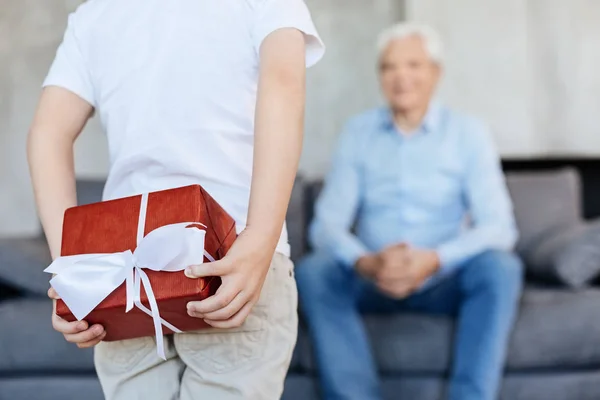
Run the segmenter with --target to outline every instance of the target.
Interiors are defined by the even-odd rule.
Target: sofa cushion
[[[600,220],[580,223],[573,226],[556,229],[544,236],[542,240],[528,248],[524,255],[528,273],[539,279],[563,284],[573,288],[580,288],[594,281],[600,274]]]
[[[526,291],[515,329],[512,336],[508,356],[508,368],[514,370],[522,370],[559,367],[563,369],[576,368],[581,368],[600,365],[600,320],[598,310],[600,302],[600,289],[590,289],[579,291],[571,291],[537,288],[531,288]]]
[[[454,323],[452,319],[439,316],[426,316],[411,314],[398,314],[389,319],[384,316],[368,316],[367,321],[367,329],[371,342],[371,346],[381,372],[386,373],[401,371],[408,371],[422,373],[438,373],[449,369],[452,357],[451,352],[453,340]]]
[[[303,367],[306,363],[307,358],[311,358],[311,346],[307,335],[303,334],[299,334],[297,340],[292,357],[289,369],[290,372],[306,372],[306,369]],[[299,330],[300,332],[304,332],[303,322],[301,319]]]
[[[95,375],[86,375],[74,374],[68,375],[24,376],[0,377],[0,400],[19,400],[23,399],[38,400],[64,400],[73,399],[100,400],[104,399],[101,387],[99,382]]]
[[[372,349],[380,372],[384,374],[395,374],[407,372],[411,373],[440,374],[449,370],[451,358],[451,345],[453,337],[453,322],[451,318],[413,314],[393,314],[389,315],[365,315],[365,324],[370,340]],[[317,369],[312,352],[312,346],[304,346],[305,351],[297,355],[301,369],[316,373]],[[308,342],[306,330],[300,329],[298,343]]]
[[[600,399],[600,373],[598,370],[582,371],[565,371],[560,369],[555,371],[549,372],[514,374],[510,374],[504,379],[500,398],[502,400],[595,400]]]
[[[50,264],[51,259],[47,244],[44,238],[38,237],[33,238],[20,238],[0,239],[0,281],[7,285],[29,293],[45,297],[49,286],[50,275],[42,271]]]
[[[381,384],[382,396],[383,400],[395,400],[399,399],[422,400],[441,400],[444,392],[445,382],[441,377],[422,377],[408,376],[406,377],[383,377]],[[316,400],[320,399],[318,382],[310,376],[291,374],[286,378],[285,385],[285,389],[281,400]],[[512,400],[526,400],[524,399],[509,399]]]
[[[525,290],[519,315],[510,342],[507,366],[508,371],[518,371],[560,367],[561,369],[578,368],[600,365],[600,318],[598,318],[598,304],[600,304],[600,290],[596,289],[575,292],[546,288],[529,287]],[[376,360],[381,372],[387,374],[410,373],[444,374],[449,372],[451,364],[454,335],[454,323],[451,318],[414,314],[394,314],[390,315],[366,315],[365,321]],[[297,355],[302,368],[314,372],[316,369],[310,351]]]
[[[313,375],[297,374],[292,372],[286,376],[284,391],[280,400],[308,400],[319,399],[318,394],[318,383]]]
[[[596,400],[600,398],[600,371],[553,371],[552,372],[530,373],[515,373],[506,375],[503,379],[500,400]],[[381,385],[384,400],[408,399],[423,400],[438,400],[443,399],[447,384],[443,376],[408,376],[382,376]],[[311,376],[292,374],[287,377],[282,400],[318,400],[318,383]]]
[[[16,374],[27,371],[43,371],[55,373],[74,372],[78,373],[93,372],[93,353],[91,349],[81,350],[74,345],[65,341],[62,335],[53,330],[51,323],[52,302],[48,299],[39,299],[23,298],[16,300],[7,300],[0,302],[0,376],[4,373]]]

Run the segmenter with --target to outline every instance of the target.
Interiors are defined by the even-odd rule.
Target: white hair
[[[403,22],[392,26],[382,32],[379,36],[377,45],[380,58],[392,41],[418,35],[423,41],[427,52],[432,61],[441,64],[443,60],[443,44],[440,36],[437,31],[428,25],[412,22]]]

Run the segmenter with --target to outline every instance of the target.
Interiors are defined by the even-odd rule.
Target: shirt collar
[[[438,101],[434,100],[430,102],[428,110],[418,131],[418,132],[431,133],[435,132],[438,129],[441,117],[441,105]],[[396,126],[394,122],[392,113],[390,108],[385,107],[383,111],[382,128],[388,131],[398,132],[398,128]]]

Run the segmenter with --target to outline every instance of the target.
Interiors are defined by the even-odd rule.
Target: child
[[[102,342],[105,328],[82,321],[69,323],[53,314],[53,327],[80,348],[95,346],[95,364],[106,399],[219,399],[279,399],[296,338],[297,298],[284,221],[301,149],[304,111],[305,67],[315,64],[325,51],[303,0],[89,0],[70,16],[65,36],[46,80],[29,136],[28,155],[38,209],[53,258],[59,257],[63,212],[76,204],[73,144],[94,111],[98,112],[107,133],[110,157],[110,169],[104,193],[104,200],[199,183],[235,218],[240,235],[226,257],[218,262],[189,267],[185,274],[192,279],[204,276],[222,276],[222,285],[217,294],[203,301],[188,303],[187,312],[219,329],[173,335],[165,339],[167,361],[157,358],[152,337],[114,342]]]

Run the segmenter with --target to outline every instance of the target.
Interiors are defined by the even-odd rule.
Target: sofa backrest
[[[102,199],[103,190],[105,185],[105,180],[82,179],[77,180],[77,199],[78,205],[90,204],[93,203],[100,202]]]
[[[572,168],[564,168],[554,171],[532,172],[512,172],[507,174],[506,181],[513,202],[515,214],[520,233],[520,238],[516,249],[520,251],[536,242],[546,232],[558,226],[567,226],[578,223],[582,217],[581,183],[577,171]],[[307,237],[308,227],[313,216],[314,204],[324,184],[321,180],[306,181],[300,177],[295,182],[287,217],[289,239],[292,249],[292,259],[297,260],[308,250]],[[84,204],[101,201],[104,182],[99,180],[78,180],[77,187],[79,204]]]
[[[563,168],[555,171],[531,172],[511,172],[506,175],[506,183],[513,202],[515,215],[520,234],[517,250],[520,251],[536,242],[547,232],[559,226],[568,226],[578,223],[582,218],[581,184],[578,172],[572,168]],[[321,179],[306,183],[304,211],[306,221],[305,232],[313,215],[314,204],[323,186]],[[294,244],[306,249],[308,244],[304,241]],[[293,222],[298,223],[297,218]]]

